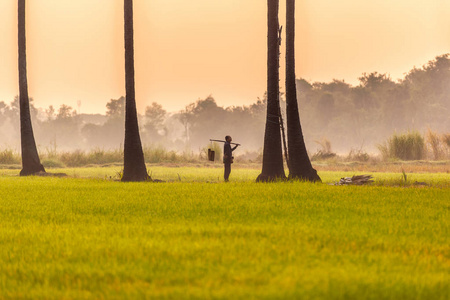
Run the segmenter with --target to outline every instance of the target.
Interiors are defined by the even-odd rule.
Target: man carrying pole
[[[235,143],[231,143],[232,139],[231,136],[225,136],[225,141],[221,140],[210,139],[211,142],[218,142],[225,143],[224,146],[224,150],[223,161],[225,169],[224,173],[224,177],[225,181],[226,182],[230,181],[228,179],[231,172],[231,165],[233,162],[234,156],[233,158],[232,153],[240,144]],[[235,145],[235,147],[231,148],[231,145]]]
[[[232,148],[231,147],[231,143],[232,139],[231,136],[226,136],[225,138],[224,151],[223,159],[224,167],[224,178],[225,182],[229,182],[229,176],[231,172],[231,165],[233,162],[233,158],[232,153],[239,145],[240,144],[236,144],[236,146]]]

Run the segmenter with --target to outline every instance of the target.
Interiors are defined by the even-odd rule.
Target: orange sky
[[[170,111],[177,111],[189,103],[212,94],[221,106],[251,104],[266,90],[266,0],[135,0],[135,46],[136,86],[138,108],[141,112],[152,102],[158,102]],[[361,73],[375,71],[391,74],[392,79],[400,78],[414,66],[420,66],[438,55],[450,52],[450,0],[374,0],[370,1],[352,0],[297,0],[297,37],[296,42],[297,76],[312,81],[329,81],[336,78],[355,84]],[[38,107],[56,106],[65,103],[77,108],[77,100],[81,101],[81,112],[104,112],[107,100],[125,95],[123,49],[123,0],[27,0],[27,32],[29,92]],[[18,91],[17,56],[17,0],[0,0],[0,101],[11,102]],[[284,1],[281,1],[281,22],[284,18]]]

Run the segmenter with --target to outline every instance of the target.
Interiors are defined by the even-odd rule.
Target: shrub
[[[370,157],[369,154],[361,149],[357,150],[356,149],[352,149],[349,153],[347,157],[347,161],[352,161],[365,162],[369,161]]]
[[[443,144],[444,142],[450,149],[450,133],[446,133],[448,134],[443,134],[442,137]]]
[[[102,149],[94,149],[87,154],[87,162],[90,164],[101,164],[114,163],[118,163],[123,162],[123,152],[121,149],[115,150],[106,151]]]
[[[331,149],[331,143],[328,139],[324,138],[320,141],[315,141],[316,143],[320,145],[322,149],[318,150],[316,153],[311,156],[311,161],[325,160],[334,158],[337,156],[335,152],[334,154]]]
[[[420,160],[424,158],[425,154],[425,141],[421,134],[416,131],[406,132],[408,133],[398,134],[396,133],[391,137],[383,144],[378,146],[378,148],[384,159],[416,160]]]
[[[73,152],[64,152],[60,154],[60,158],[61,160],[66,166],[71,167],[75,167],[84,166],[88,164],[89,162],[87,156],[85,152],[80,150],[77,150]]]
[[[65,166],[61,161],[54,159],[46,159],[42,160],[42,165],[46,168],[64,168]]]
[[[179,154],[175,151],[171,150],[168,150],[161,146],[158,146],[154,147],[144,147],[143,150],[146,163],[150,163],[173,162],[173,163],[180,162],[184,162],[191,161],[192,157],[188,156],[185,154]]]
[[[434,160],[438,160],[444,158],[445,154],[445,146],[443,141],[438,134],[434,132],[430,129],[428,129],[426,137],[427,144],[430,151],[432,155]]]
[[[238,162],[260,163],[262,163],[263,153],[261,148],[260,150],[256,151],[245,151],[244,153],[237,156],[235,156],[235,161]]]
[[[0,164],[19,164],[21,163],[21,159],[20,155],[16,152],[10,149],[4,149],[6,150],[0,151]]]

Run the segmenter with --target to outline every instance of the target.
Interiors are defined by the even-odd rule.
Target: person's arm
[[[231,149],[231,152],[232,152],[240,145],[237,145]],[[231,146],[229,147],[231,148]]]

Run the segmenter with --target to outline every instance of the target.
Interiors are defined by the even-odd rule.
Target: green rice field
[[[120,166],[49,170],[66,173],[69,177],[18,177],[18,170],[0,170],[0,299],[450,299],[450,173],[407,173],[406,181],[403,173],[371,173],[376,181],[368,186],[330,186],[344,176],[353,176],[354,172],[324,171],[319,173],[325,183],[317,184],[300,182],[254,183],[259,170],[251,168],[233,169],[230,183],[222,183],[222,168],[152,166],[149,170],[153,178],[166,181],[162,183],[120,183],[119,178]]]

